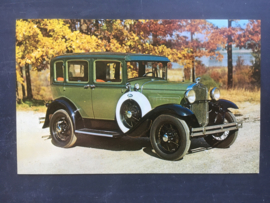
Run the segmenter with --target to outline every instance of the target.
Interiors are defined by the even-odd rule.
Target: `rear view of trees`
[[[205,67],[197,59],[203,56],[210,57],[214,57],[221,61],[222,56],[217,50],[218,47],[226,47],[228,44],[228,36],[232,36],[232,43],[241,48],[249,48],[253,50],[254,57],[258,59],[254,61],[253,68],[253,74],[254,80],[258,83],[259,79],[260,55],[260,21],[250,21],[245,30],[237,28],[217,28],[212,24],[205,20],[121,20],[117,19],[113,20],[106,20],[94,19],[90,20],[74,19],[60,20],[58,19],[26,20],[21,19],[16,21],[16,69],[17,81],[22,84],[22,90],[24,97],[33,98],[31,87],[30,73],[29,68],[32,67],[32,70],[41,71],[48,68],[51,59],[56,56],[67,53],[82,52],[126,52],[159,55],[168,57],[171,61],[176,62],[185,67],[187,75],[192,70],[190,76],[193,80],[196,76],[196,66],[199,76]],[[22,70],[25,66],[25,80],[24,82]]]

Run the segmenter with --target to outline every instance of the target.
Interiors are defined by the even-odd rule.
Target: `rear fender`
[[[78,110],[72,102],[65,98],[60,98],[53,101],[53,102],[49,104],[47,110],[44,124],[42,128],[44,128],[49,127],[50,121],[50,115],[51,115],[56,111],[60,109],[62,109],[66,110],[69,115],[70,116],[74,126],[74,129],[77,129],[81,127],[80,125],[83,125],[83,122],[78,122],[83,120]]]
[[[197,127],[199,127],[199,123],[198,123],[197,119],[192,111],[180,105],[176,104],[165,104],[167,105],[162,105],[157,107],[150,111],[143,117],[140,120],[136,125],[127,132],[124,134],[131,137],[140,137],[142,136],[149,130],[151,126],[153,121],[160,115],[165,114],[174,116],[183,120],[187,123],[188,126]]]

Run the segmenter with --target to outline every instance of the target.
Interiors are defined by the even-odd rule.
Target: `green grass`
[[[16,109],[20,111],[29,111],[42,112],[46,112],[47,108],[46,108],[45,104],[49,102],[50,101],[42,100],[38,100],[34,99],[28,100],[30,99],[26,99],[19,101],[16,105]]]

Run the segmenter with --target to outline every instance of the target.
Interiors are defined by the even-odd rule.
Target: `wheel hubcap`
[[[126,114],[127,117],[130,118],[132,117],[132,112],[131,111],[127,111]]]
[[[126,128],[131,128],[140,120],[141,116],[141,110],[137,102],[131,99],[129,99],[124,102],[121,107],[120,112],[121,119]]]
[[[70,128],[67,120],[66,117],[59,116],[55,121],[54,128],[54,133],[56,138],[60,141],[65,141],[69,138],[70,134]]]
[[[163,136],[163,140],[164,142],[168,142],[168,138],[167,134],[164,134]]]
[[[169,123],[166,123],[162,125],[161,126],[158,130],[157,136],[156,138],[158,146],[162,151],[169,154],[174,152],[177,151],[180,146],[180,136],[176,126],[173,125]]]

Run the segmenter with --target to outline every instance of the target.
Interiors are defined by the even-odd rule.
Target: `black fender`
[[[135,137],[140,137],[146,133],[150,128],[152,124],[153,121],[160,115],[165,114],[174,116],[183,120],[190,126],[195,127],[199,127],[199,124],[196,117],[192,111],[178,104],[166,104],[157,107],[148,112],[147,114],[140,119],[138,123],[127,132],[125,134],[126,136]]]
[[[232,102],[227,100],[221,99],[217,101],[210,101],[209,104],[209,125],[215,125],[224,123],[225,113],[229,111],[228,108],[231,108],[238,109],[238,106]]]
[[[70,116],[74,126],[74,129],[77,129],[78,121],[82,120],[82,118],[78,110],[72,102],[65,98],[58,98],[50,103],[47,108],[45,120],[44,124],[42,128],[50,127],[49,126],[50,122],[50,118],[49,116],[59,109],[63,109],[67,111],[67,112]],[[79,122],[82,123],[84,122]]]
[[[222,99],[221,99],[217,101],[217,104],[222,108],[226,110],[229,108],[239,109],[237,105],[234,103],[230,101]]]

